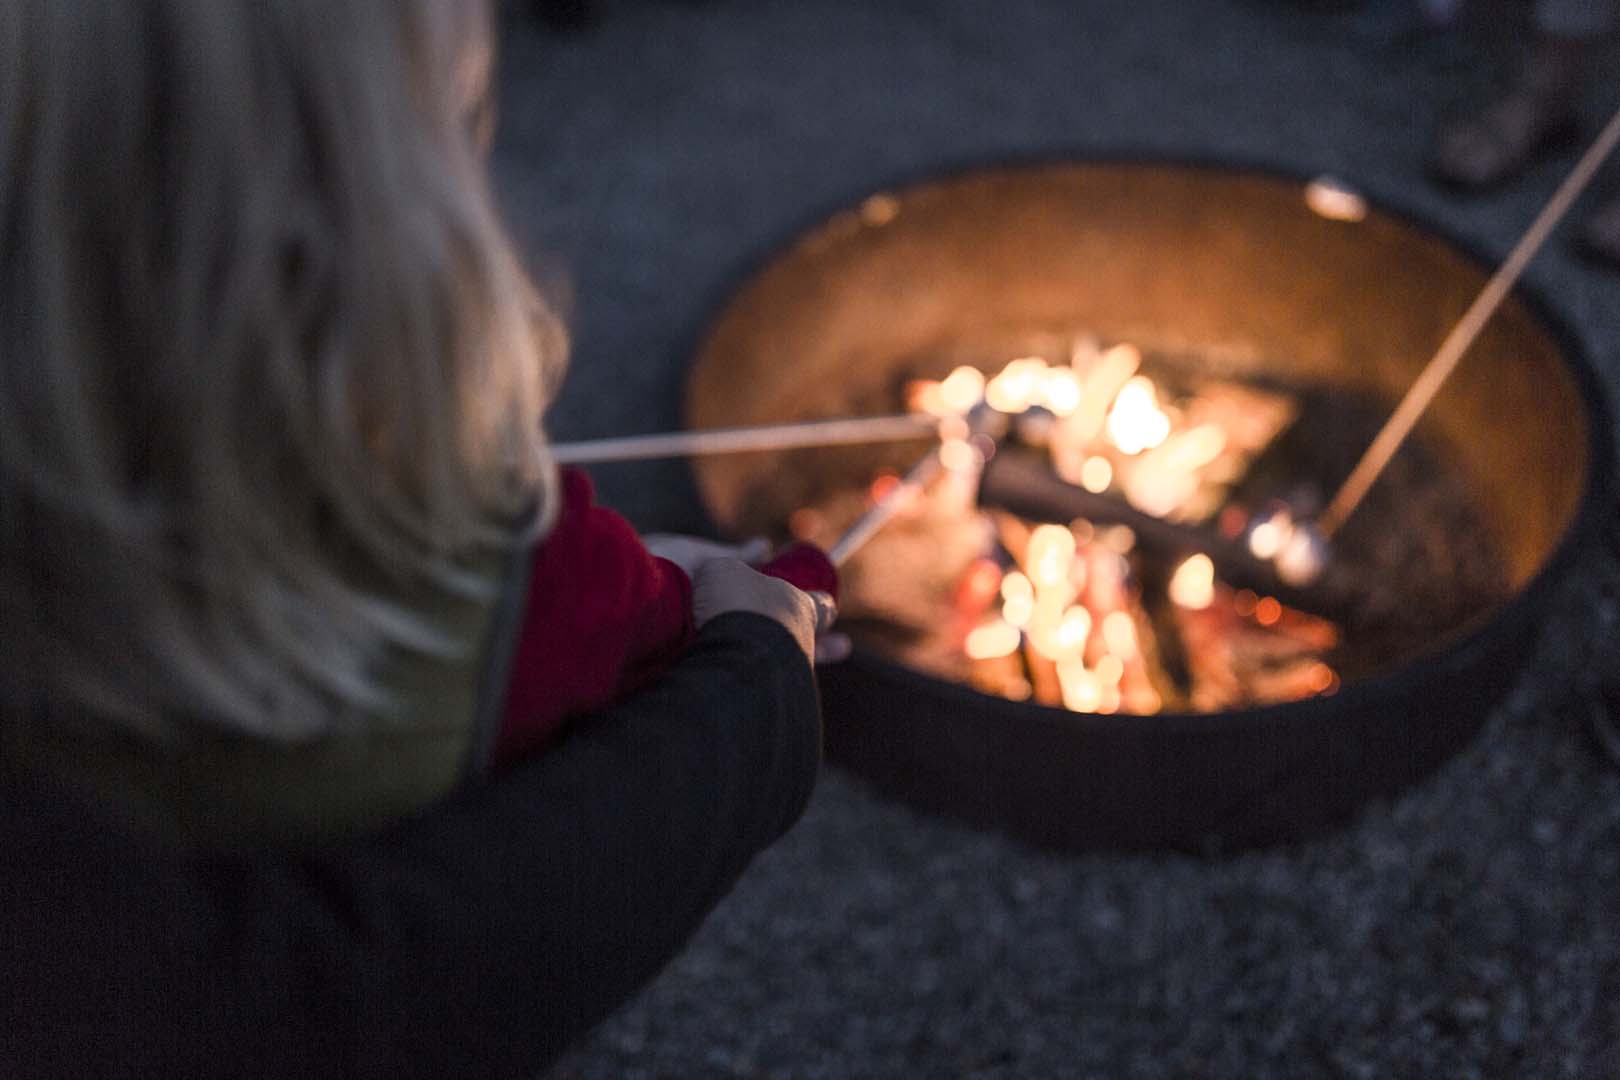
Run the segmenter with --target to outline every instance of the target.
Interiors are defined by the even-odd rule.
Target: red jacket
[[[522,627],[514,654],[502,725],[494,751],[497,766],[540,750],[556,736],[565,719],[622,697],[664,670],[695,636],[690,579],[677,564],[654,556],[627,521],[616,512],[595,505],[591,481],[580,469],[562,469],[562,505],[554,529],[534,554]],[[837,573],[823,553],[807,545],[796,545],[759,569],[801,587],[836,593]]]

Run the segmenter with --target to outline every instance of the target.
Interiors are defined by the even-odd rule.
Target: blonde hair
[[[0,687],[7,715],[87,713],[144,734],[173,735],[189,722],[278,739],[325,732],[344,711],[387,712],[392,702],[376,668],[390,649],[447,656],[470,648],[394,597],[408,587],[479,597],[494,586],[469,556],[544,531],[555,481],[539,421],[565,352],[559,323],[526,278],[497,218],[478,137],[492,57],[490,11],[471,0],[10,0],[0,7],[0,615],[5,641]]]

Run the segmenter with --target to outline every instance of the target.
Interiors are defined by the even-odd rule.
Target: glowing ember
[[[1259,522],[1251,529],[1248,542],[1249,549],[1256,558],[1267,560],[1276,558],[1290,540],[1293,530],[1292,523],[1287,514],[1279,513]]]
[[[1047,368],[1046,362],[1038,358],[1027,357],[1010,361],[1003,370],[986,384],[984,399],[990,407],[1000,412],[1011,414],[1021,413],[1035,404],[1042,389]]]
[[[1061,687],[1062,702],[1066,708],[1079,712],[1097,712],[1103,700],[1103,688],[1101,680],[1080,661],[1072,660],[1057,664],[1057,672]]]
[[[1175,571],[1168,588],[1170,599],[1179,606],[1191,610],[1201,610],[1210,606],[1214,599],[1214,565],[1209,556],[1201,553],[1187,558]]]
[[[1011,571],[1002,579],[1001,592],[1003,603],[1003,618],[1009,623],[1017,627],[1027,626],[1033,616],[1035,601],[1035,590],[1028,577],[1018,571]]]
[[[1087,376],[1086,389],[1089,394],[1106,389],[1109,400],[1139,370],[1142,360],[1140,350],[1128,343],[1120,343],[1107,350]]]
[[[1328,552],[1326,543],[1313,528],[1301,526],[1293,529],[1289,537],[1276,557],[1276,566],[1279,577],[1288,584],[1298,586],[1307,585],[1317,580],[1326,567]]]
[[[936,417],[944,417],[950,412],[944,403],[940,382],[929,380],[917,380],[908,385],[906,393],[907,408],[914,413],[923,413]]]
[[[1032,602],[1034,597],[1034,588],[1028,577],[1020,571],[1013,570],[1007,573],[1002,579],[1000,591],[1004,600],[1010,602],[1016,600],[1027,600]]]
[[[1090,614],[1084,607],[1070,606],[1064,613],[1057,629],[1055,642],[1058,656],[1078,655],[1084,650],[1091,631],[1092,621]]]
[[[1068,616],[1070,596],[1063,592],[1043,591],[1037,595],[1032,616],[1027,629],[1031,646],[1040,654],[1048,659],[1061,659],[1077,652],[1072,639],[1078,627],[1071,623],[1068,630],[1064,630],[1065,621]],[[1078,643],[1083,648],[1083,639]],[[1085,629],[1089,634],[1089,623]]]
[[[995,659],[1010,656],[1020,648],[1022,637],[1018,628],[998,619],[978,626],[967,636],[963,649],[970,659],[979,660]]]
[[[1163,700],[1160,694],[1149,685],[1144,686],[1125,696],[1123,700],[1123,706],[1130,712],[1137,715],[1148,716],[1153,715],[1161,711],[1163,707]]]
[[[1080,537],[1076,536],[1077,554],[1070,564],[1068,584],[1073,592],[1078,595],[1086,589],[1089,577],[1089,560],[1078,551]]]
[[[1093,441],[1102,433],[1109,410],[1117,395],[1141,366],[1141,355],[1132,345],[1120,344],[1103,353],[1082,375],[1080,401],[1075,411],[1062,422],[1054,439],[1055,465],[1064,473],[1064,452],[1073,453]]]
[[[1025,564],[1030,577],[1039,586],[1053,586],[1066,582],[1070,574],[1070,566],[1075,556],[1076,546],[1074,535],[1066,527],[1048,524],[1037,526],[1031,534]]]
[[[972,366],[959,366],[951,372],[939,386],[939,401],[945,409],[958,414],[965,414],[978,404],[984,394],[986,381],[982,372]]]
[[[893,493],[900,485],[902,479],[894,472],[882,472],[874,479],[869,488],[868,497],[870,501],[875,504],[881,502]]]
[[[1144,376],[1137,376],[1130,379],[1119,391],[1107,420],[1107,433],[1111,442],[1125,455],[1135,455],[1158,446],[1168,438],[1171,430],[1171,420],[1158,406],[1156,390],[1152,381]]]
[[[1135,621],[1129,613],[1124,611],[1115,611],[1105,617],[1102,624],[1103,638],[1111,655],[1123,661],[1135,658],[1138,654],[1139,643]]]
[[[1052,368],[1046,371],[1041,389],[1040,402],[1057,417],[1066,417],[1074,413],[1079,406],[1082,396],[1082,385],[1080,377],[1072,368]]]
[[[1085,460],[1079,476],[1081,485],[1092,493],[1099,494],[1106,492],[1113,482],[1114,472],[1112,465],[1107,458],[1100,456],[1091,456]]]
[[[1129,526],[1122,524],[1111,526],[1098,532],[1098,542],[1111,551],[1121,556],[1128,555],[1134,550],[1136,543],[1136,537],[1134,531]]]
[[[1337,688],[1339,680],[1335,672],[1325,663],[1318,662],[1311,666],[1307,678],[1309,687],[1318,694],[1326,694],[1334,692]]]
[[[1161,448],[1164,468],[1175,470],[1192,470],[1201,468],[1215,461],[1227,447],[1227,438],[1224,432],[1215,424],[1202,424],[1170,440]]]
[[[994,600],[1001,589],[1002,575],[1000,567],[991,559],[981,557],[974,562],[963,576],[958,588],[956,605],[959,611],[971,611],[975,617],[984,611]]]

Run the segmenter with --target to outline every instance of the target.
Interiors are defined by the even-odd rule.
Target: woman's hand
[[[737,546],[679,534],[650,534],[643,539],[649,551],[682,567],[694,584],[694,620],[700,628],[708,619],[729,610],[749,610],[778,619],[804,647],[807,639],[814,644],[805,650],[815,663],[835,663],[848,657],[852,647],[847,635],[828,632],[836,616],[836,602],[825,592],[805,592],[784,581],[755,572],[746,564],[762,562],[772,554],[769,542],[761,537]],[[810,617],[810,638],[797,623],[799,616],[791,611],[797,604],[791,596],[808,597],[813,607]],[[707,568],[717,561],[734,565],[719,571],[711,585],[704,585]]]
[[[848,652],[848,640],[828,633],[836,617],[836,605],[828,593],[806,592],[786,582],[760,573],[739,559],[722,557],[705,560],[692,575],[694,618],[700,628],[710,619],[730,611],[747,611],[764,615],[777,621],[791,633],[808,659],[828,661],[843,658]]]

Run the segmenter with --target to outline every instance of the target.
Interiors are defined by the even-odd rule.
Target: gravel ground
[[[757,862],[679,960],[554,1071],[554,1077],[1313,1077],[1620,1077],[1620,774],[1595,755],[1580,712],[1559,694],[1579,643],[1617,633],[1590,576],[1564,602],[1532,677],[1474,745],[1427,783],[1314,844],[1217,860],[1176,857],[1056,857],[907,811],[830,769],[803,823]],[[1432,219],[1486,251],[1505,252],[1570,160],[1564,157],[1497,195],[1454,201],[1422,183],[1421,152],[1433,117],[1477,97],[1515,31],[1505,4],[1488,5],[1466,35],[1428,36],[1402,0],[1356,6],[1228,0],[1016,0],[723,0],[705,5],[603,0],[607,18],[591,34],[552,38],[518,15],[508,19],[497,174],[517,229],[543,275],[572,295],[577,359],[551,423],[560,438],[675,427],[691,335],[741,272],[798,227],[884,183],[949,164],[1060,151],[1134,150],[1231,159],[1339,175],[1384,201]],[[1578,333],[1613,387],[1620,378],[1620,276],[1596,273],[1556,249],[1533,268],[1529,282]],[[704,521],[683,466],[614,467],[597,475],[605,496],[646,527],[700,529]],[[1591,102],[1594,121],[1615,104],[1612,84]]]

